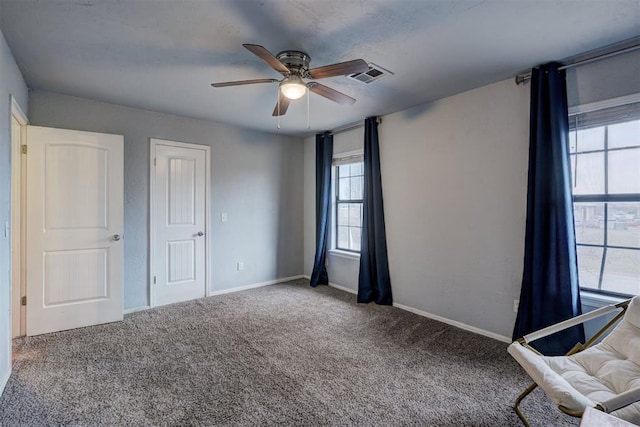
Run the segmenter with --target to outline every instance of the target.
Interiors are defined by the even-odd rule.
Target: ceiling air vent
[[[349,78],[356,80],[365,84],[370,84],[376,81],[387,77],[394,74],[393,73],[373,63],[369,63],[369,71],[362,73],[356,73],[349,76]]]

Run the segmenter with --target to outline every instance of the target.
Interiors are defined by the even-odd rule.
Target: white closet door
[[[158,306],[197,298],[205,296],[206,248],[206,165],[207,151],[192,144],[179,145],[175,142],[164,146],[160,140],[152,140],[154,153],[152,212],[154,228],[153,250],[154,250],[153,306]]]

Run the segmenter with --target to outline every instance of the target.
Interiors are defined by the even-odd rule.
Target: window
[[[361,158],[354,162],[352,158],[348,163],[341,162],[335,166],[335,212],[334,216],[335,232],[335,248],[341,250],[356,252],[360,252],[363,215],[363,203],[364,165]]]
[[[570,153],[573,189],[573,201],[576,233],[579,280],[581,289],[615,295],[640,295],[640,102],[570,116]]]

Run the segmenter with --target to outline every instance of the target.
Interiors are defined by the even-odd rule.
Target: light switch
[[[225,212],[221,212],[220,217],[221,222],[227,222],[228,218],[227,213]]]

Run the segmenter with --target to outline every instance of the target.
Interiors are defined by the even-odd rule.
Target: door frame
[[[210,146],[155,138],[150,138],[150,162],[149,219],[149,244],[148,248],[149,258],[148,293],[149,307],[155,307],[155,287],[153,281],[157,264],[155,253],[155,221],[154,217],[155,207],[155,201],[156,177],[155,170],[156,146],[160,145],[191,149],[201,150],[205,152],[205,231],[205,297],[211,296],[210,269],[210,189],[211,178],[210,165]]]
[[[13,95],[10,95],[11,112],[10,119],[15,118],[21,127],[20,140],[14,141],[12,133],[11,136],[11,238],[11,257],[10,261],[11,281],[11,319],[10,336],[14,337],[15,321],[14,307],[19,307],[18,328],[18,336],[26,336],[26,306],[21,304],[21,299],[26,296],[25,266],[26,230],[24,222],[25,216],[25,177],[26,169],[25,158],[22,152],[22,146],[26,147],[27,127],[29,123],[28,118]],[[12,127],[10,122],[10,133]]]

